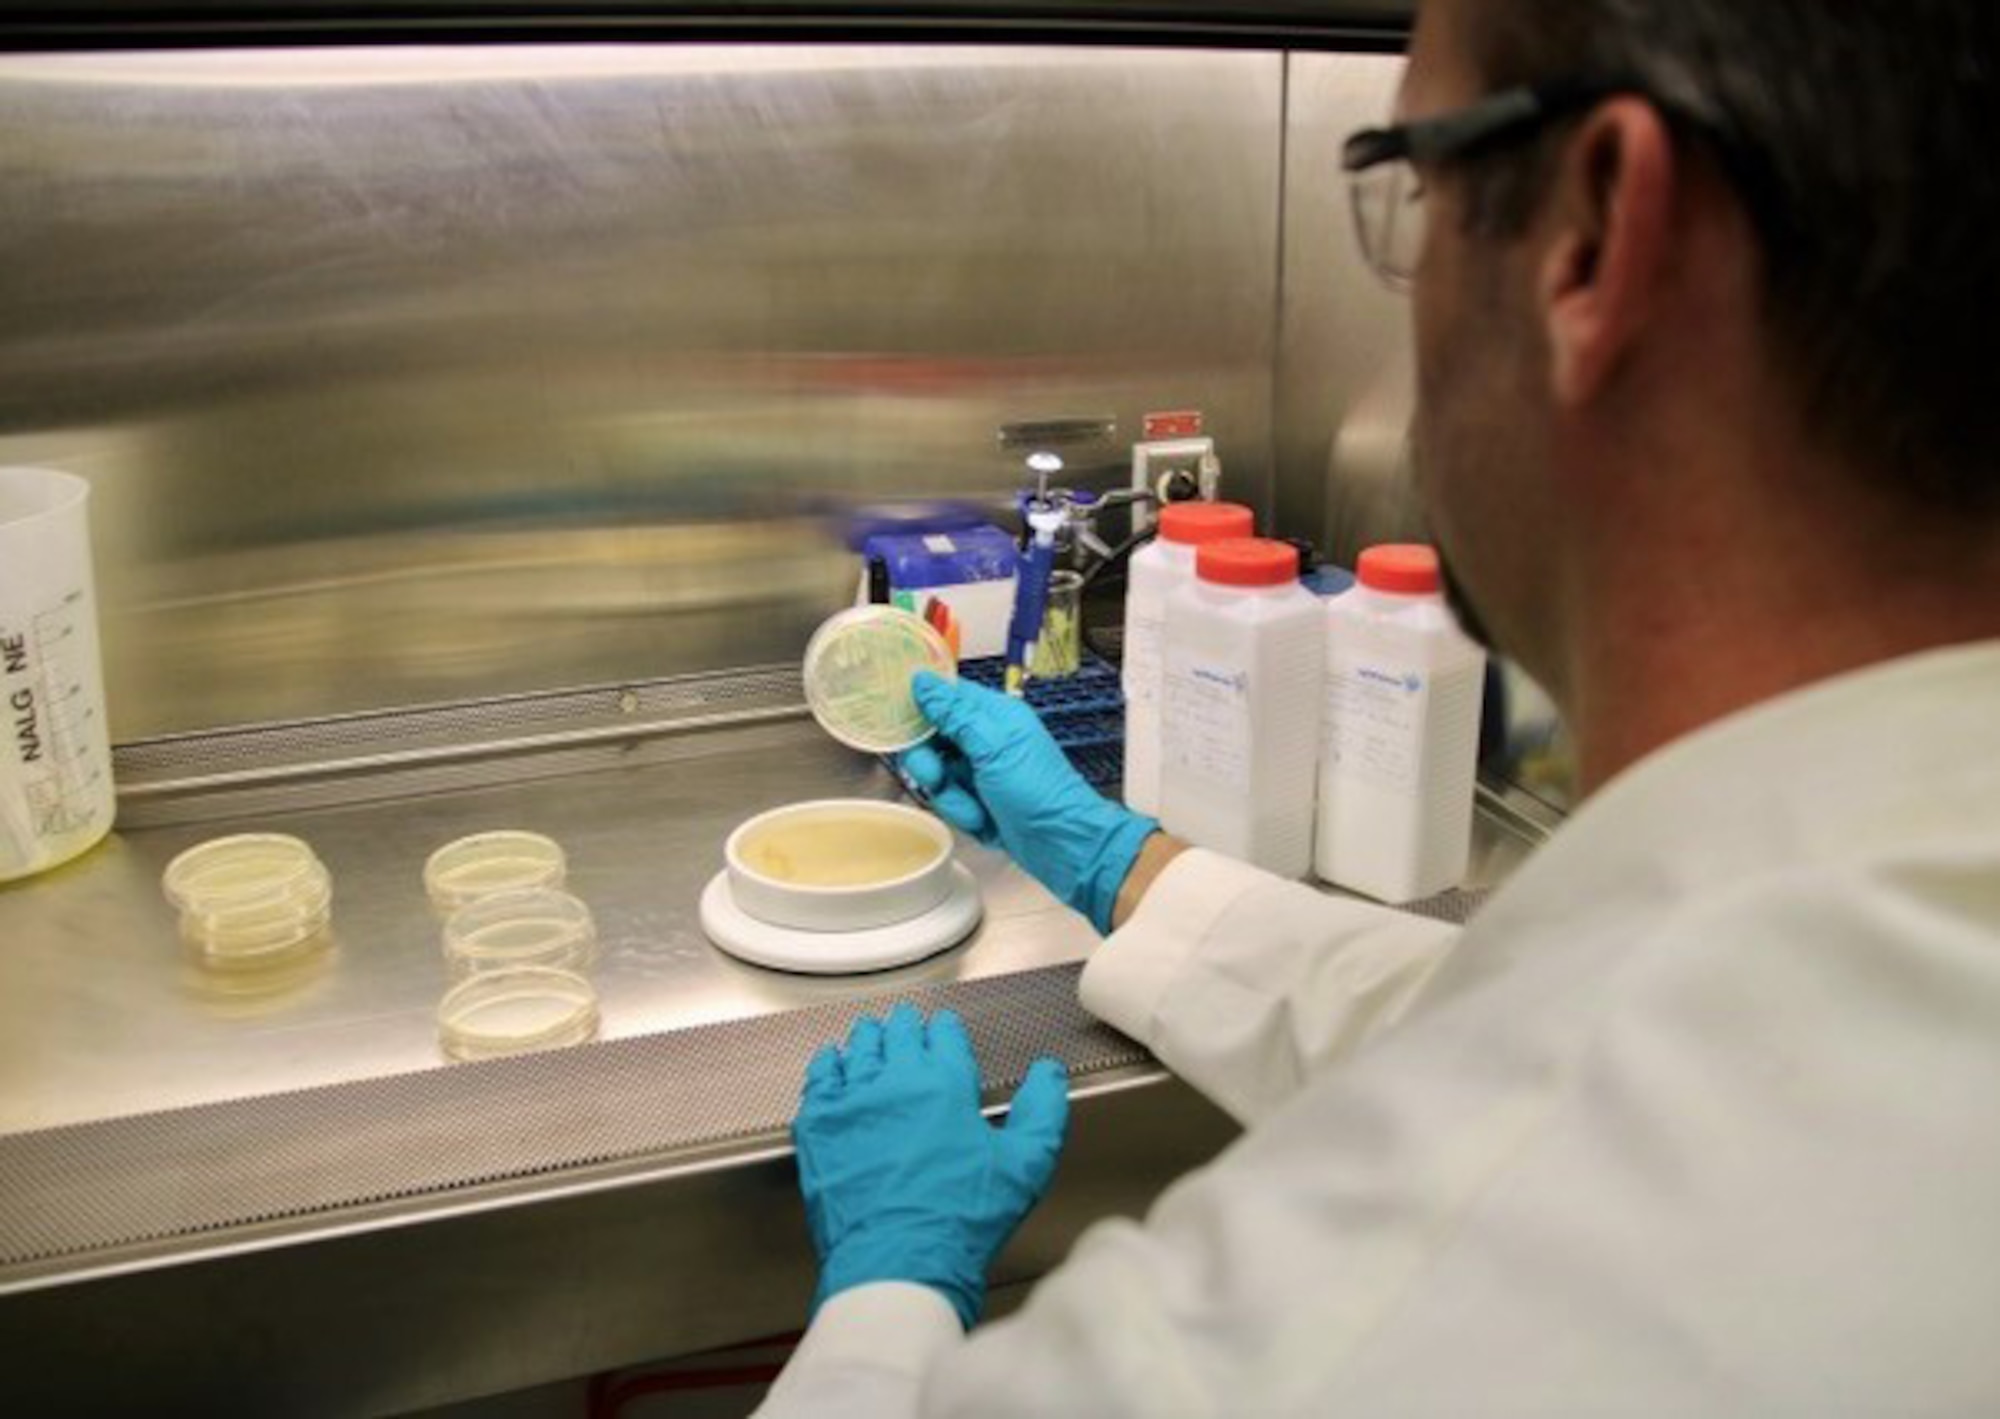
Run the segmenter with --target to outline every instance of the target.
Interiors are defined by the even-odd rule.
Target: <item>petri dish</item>
[[[806,647],[803,671],[805,693],[815,718],[830,736],[854,749],[877,754],[899,752],[929,738],[934,731],[915,704],[911,689],[912,677],[922,669],[947,677],[956,676],[956,665],[945,639],[918,616],[890,606],[870,605],[841,612],[822,624]]]
[[[180,934],[195,963],[207,970],[221,972],[259,972],[317,952],[330,945],[329,916],[323,912],[316,918],[301,918],[225,928],[195,927],[184,918]]]
[[[252,959],[283,952],[324,932],[332,916],[332,899],[326,895],[309,899],[273,899],[207,911],[181,911],[180,916],[180,938],[208,959]]]
[[[327,935],[302,943],[297,949],[278,957],[249,964],[213,964],[196,957],[180,978],[181,989],[215,1018],[251,1021],[292,1006],[313,988],[324,983],[333,972],[338,949]]]
[[[177,855],[161,876],[166,898],[179,908],[179,934],[195,964],[212,973],[255,973],[308,956],[330,945],[332,879],[304,841],[282,834],[240,834],[208,841]]]
[[[454,912],[443,928],[443,949],[454,976],[462,978],[486,972],[532,966],[581,971],[592,962],[596,939],[594,920],[586,904],[566,893],[549,889],[527,889],[497,893],[480,899]]]
[[[162,873],[162,888],[169,902],[181,909],[219,908],[238,903],[318,891],[330,879],[306,842],[284,834],[240,834],[209,840],[178,854]]]
[[[595,991],[586,978],[571,971],[539,967],[477,973],[452,988],[443,998],[437,1012],[441,1046],[449,1056],[460,1061],[480,1060],[582,1043],[594,1037],[599,1021]]]
[[[534,888],[561,889],[566,877],[566,860],[562,849],[552,838],[520,830],[500,830],[463,837],[436,850],[427,861],[423,873],[426,889],[435,907],[449,913],[495,893]]]

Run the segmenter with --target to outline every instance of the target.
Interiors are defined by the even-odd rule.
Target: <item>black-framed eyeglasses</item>
[[[1576,113],[1631,86],[1617,84],[1554,82],[1508,89],[1448,114],[1389,127],[1363,130],[1352,135],[1343,147],[1342,166],[1348,177],[1354,221],[1363,254],[1376,274],[1393,289],[1408,289],[1425,242],[1424,187],[1415,167],[1467,161],[1532,137],[1546,124]]]

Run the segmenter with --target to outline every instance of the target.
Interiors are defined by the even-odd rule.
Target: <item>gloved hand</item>
[[[863,1016],[850,1029],[845,1052],[829,1044],[809,1064],[793,1133],[806,1212],[821,1267],[813,1310],[841,1291],[872,1281],[901,1280],[929,1285],[946,1295],[968,1330],[979,1316],[989,1263],[1046,1190],[1053,1176],[1068,1117],[1067,1072],[1055,1059],[1036,1060],[1016,1094],[1004,1126],[995,1128],[979,1112],[979,1075],[970,1042],[957,1015],[941,1010],[929,1022],[910,1004],[898,1004],[884,1023]]]
[[[997,845],[1062,901],[1085,915],[1101,934],[1111,931],[1114,901],[1146,839],[1159,828],[1156,820],[1136,814],[1098,794],[1075,770],[1033,710],[1022,701],[970,683],[919,672],[912,687],[917,706],[949,742],[942,749],[935,740],[904,752],[898,763],[941,816],[988,846]]]

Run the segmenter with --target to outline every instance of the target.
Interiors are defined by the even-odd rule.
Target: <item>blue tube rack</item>
[[[1028,680],[1023,699],[1035,710],[1071,762],[1092,786],[1115,798],[1123,789],[1124,701],[1118,668],[1085,650],[1078,672],[1058,679]],[[1004,657],[965,660],[958,665],[960,678],[997,690],[1003,685],[1005,669]]]

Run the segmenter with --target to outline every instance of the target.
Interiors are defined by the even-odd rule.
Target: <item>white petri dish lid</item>
[[[540,888],[514,890],[486,896],[452,913],[443,930],[443,948],[455,976],[531,966],[578,970],[588,965],[594,955],[596,932],[593,918],[586,904],[564,892]]]
[[[307,899],[330,892],[330,877],[304,840],[284,834],[238,834],[210,840],[178,854],[162,873],[162,888],[169,902],[183,910],[218,911],[237,906],[298,896]]]
[[[478,973],[455,985],[442,999],[437,1012],[441,1044],[446,1053],[457,1060],[478,1060],[577,1044],[595,1037],[599,1021],[596,993],[588,980],[575,972],[542,967],[530,967]]]
[[[850,747],[869,753],[894,753],[925,741],[934,731],[913,701],[912,680],[923,669],[948,678],[956,676],[956,663],[943,636],[916,615],[893,607],[875,605],[845,610],[823,623],[809,642],[803,664],[804,687],[810,708],[825,732]]]
[[[439,909],[449,913],[495,893],[537,888],[560,889],[566,878],[566,859],[561,846],[547,836],[520,830],[501,830],[477,834],[450,842],[431,854],[422,873],[428,895]]]

